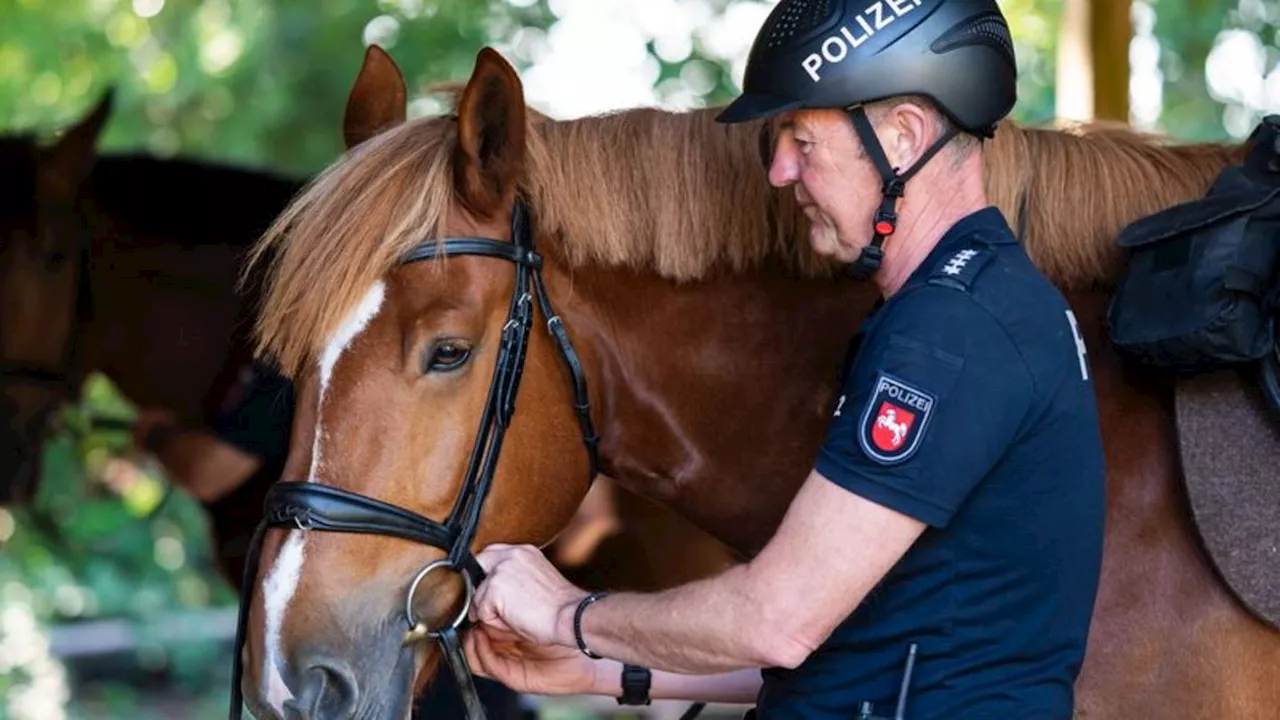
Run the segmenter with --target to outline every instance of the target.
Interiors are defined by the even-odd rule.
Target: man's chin
[[[815,225],[811,228],[810,237],[811,246],[818,255],[828,258],[838,258],[841,254],[835,231],[828,226]]]

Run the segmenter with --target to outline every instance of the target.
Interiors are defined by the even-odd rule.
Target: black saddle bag
[[[1268,116],[1252,135],[1245,164],[1226,168],[1216,179],[1206,196],[1140,219],[1124,229],[1118,241],[1128,254],[1128,264],[1113,295],[1108,314],[1110,338],[1120,352],[1151,368],[1175,371],[1197,371],[1256,361],[1273,353],[1277,343],[1276,320],[1280,281],[1280,116]]]

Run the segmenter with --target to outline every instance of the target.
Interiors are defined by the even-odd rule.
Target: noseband
[[[400,258],[399,266],[443,256],[472,255],[504,259],[516,265],[515,287],[484,411],[470,457],[463,486],[447,519],[441,523],[402,508],[343,489],[309,482],[278,482],[267,492],[263,518],[251,541],[241,591],[232,683],[231,718],[241,718],[242,652],[263,534],[270,527],[390,536],[414,541],[446,551],[447,556],[424,567],[411,581],[404,601],[408,635],[435,638],[455,677],[470,720],[486,718],[456,632],[465,620],[475,588],[485,575],[471,551],[483,506],[490,488],[506,431],[512,418],[533,319],[532,303],[536,300],[572,379],[575,409],[590,462],[590,480],[596,476],[598,437],[592,422],[584,369],[559,317],[555,315],[541,277],[542,257],[535,251],[525,205],[517,201],[512,218],[512,242],[468,237],[421,242]],[[448,626],[430,631],[417,619],[413,609],[414,594],[423,578],[436,569],[461,573],[467,589],[462,609]]]

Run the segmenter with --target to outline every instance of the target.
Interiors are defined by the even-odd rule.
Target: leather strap
[[[262,522],[258,525],[249,543],[244,568],[238,612],[238,617],[235,644],[233,648],[233,668],[229,719],[240,720],[242,716],[243,699],[242,690],[243,655],[249,608],[253,599],[254,582],[257,576],[262,539],[267,528],[266,522]]]
[[[25,381],[33,384],[50,385],[59,385],[68,382],[69,374],[65,370],[31,364],[6,364],[0,367],[0,379],[9,380]]]
[[[540,274],[534,274],[535,294],[550,333],[556,341],[560,355],[573,381],[574,402],[573,406],[579,421],[583,441],[589,455],[589,478],[594,479],[598,472],[598,450],[599,436],[593,424],[585,371],[560,317],[554,313],[546,290]]]
[[[617,700],[618,704],[632,706],[649,705],[651,701],[649,694],[652,680],[652,672],[646,667],[624,663],[620,680],[622,695]]]
[[[459,693],[462,697],[468,718],[479,719],[487,718],[474,684],[473,676],[466,661],[456,629],[451,627],[439,633],[437,639],[444,657],[450,668],[458,686]]]
[[[509,260],[517,265],[537,270],[542,267],[542,257],[531,248],[517,243],[510,243],[488,238],[463,237],[446,239],[442,241],[428,241],[418,244],[400,257],[399,264],[404,265],[441,256],[464,255],[486,256]]]
[[[856,132],[867,155],[875,167],[883,183],[881,202],[873,222],[871,243],[865,247],[848,272],[857,279],[866,279],[878,271],[884,255],[882,246],[888,236],[896,233],[897,219],[896,203],[903,195],[906,182],[917,172],[959,132],[955,125],[948,128],[921,156],[912,167],[901,174],[890,164],[863,107],[859,105],[847,110]]]
[[[307,482],[280,481],[271,487],[266,497],[267,513],[263,521],[267,526],[336,532],[392,536],[443,549],[451,548],[458,534],[439,523],[409,510],[336,487]],[[454,566],[463,568],[478,586],[486,574],[473,556],[469,552]]]

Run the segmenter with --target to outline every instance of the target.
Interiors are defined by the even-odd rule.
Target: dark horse
[[[530,115],[516,73],[495,52],[484,50],[451,115],[404,122],[385,93],[399,82],[385,60],[368,61],[351,94],[365,103],[357,128],[382,129],[321,174],[282,215],[260,245],[268,286],[258,325],[260,344],[295,379],[299,397],[285,478],[302,481],[294,501],[352,491],[442,522],[460,494],[488,402],[491,379],[522,304],[516,281],[533,260],[477,242],[456,256],[402,264],[406,251],[433,239],[477,237],[510,243],[516,199],[528,206],[549,303],[536,302],[515,412],[504,437],[473,548],[496,542],[546,543],[569,518],[588,487],[588,455],[574,407],[574,388],[556,339],[539,326],[568,331],[588,384],[602,472],[671,507],[749,557],[773,534],[820,444],[845,346],[875,298],[874,288],[845,279],[812,255],[795,199],[768,186],[758,151],[762,125],[721,127],[710,110],[678,114],[645,109],[559,123]],[[1108,521],[1102,582],[1085,666],[1078,683],[1078,715],[1093,718],[1274,718],[1280,703],[1280,638],[1235,601],[1210,568],[1187,517],[1169,386],[1127,369],[1105,339],[1104,320],[1110,289],[1125,260],[1113,241],[1124,224],[1202,193],[1221,169],[1241,157],[1240,147],[1215,145],[1170,146],[1125,130],[1067,131],[1026,129],[1006,121],[987,150],[988,196],[1024,234],[1028,253],[1065,292],[1082,325],[1096,380],[1108,468]],[[280,717],[287,705],[299,717],[403,716],[414,688],[432,677],[441,655],[404,617],[441,629],[465,603],[463,580],[451,571],[428,574],[406,608],[408,582],[443,553],[429,545],[378,535],[324,532],[324,514],[303,522],[293,507],[278,515],[299,523],[266,532],[249,611],[243,687],[250,708],[263,717]],[[354,516],[388,521],[386,510]]]
[[[0,503],[29,501],[39,477],[39,455],[57,406],[76,397],[85,375],[95,371],[107,374],[136,405],[167,408],[180,423],[199,427],[209,424],[242,367],[251,360],[247,342],[255,295],[237,293],[236,282],[246,251],[301,186],[303,182],[257,171],[182,160],[163,160],[140,155],[98,156],[94,147],[111,108],[110,95],[50,147],[39,147],[29,135],[0,140],[0,168],[6,190],[0,221],[0,360],[4,368],[0,393]]]

